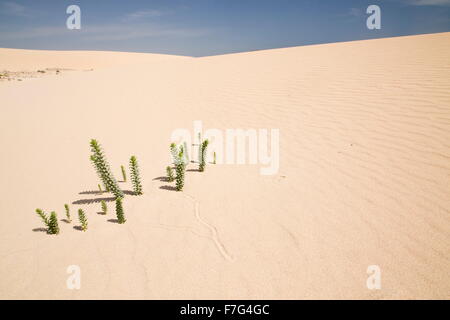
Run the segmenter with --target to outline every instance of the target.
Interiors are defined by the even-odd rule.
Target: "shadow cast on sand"
[[[39,227],[40,228],[35,228],[31,230],[34,232],[43,232],[47,233],[48,232],[47,228]]]
[[[190,172],[200,172],[200,170],[198,169],[188,169],[185,171]]]
[[[83,231],[81,226],[75,226],[72,228],[79,231]]]
[[[160,189],[172,191],[177,191],[175,187],[166,185],[159,187]]]
[[[77,200],[72,202],[72,204],[79,205],[88,204],[99,203],[102,201],[108,202],[115,201],[115,197],[102,197],[104,198],[88,199],[83,199]]]
[[[107,214],[102,211],[101,211],[96,213],[99,215],[105,215]]]
[[[113,223],[117,223],[118,224],[119,223],[118,219],[109,219],[106,221]]]
[[[95,191],[85,191],[79,192],[80,195],[89,194],[99,195],[104,193],[106,191],[102,191],[96,190],[98,191],[93,190]]]
[[[66,223],[70,223],[71,222],[67,219],[63,219],[59,220],[62,221]]]
[[[157,177],[151,180],[153,180],[153,181],[157,180],[165,182],[168,182],[168,178],[165,176],[159,176],[161,177]]]

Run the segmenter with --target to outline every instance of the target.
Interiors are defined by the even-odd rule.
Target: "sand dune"
[[[43,68],[95,69],[91,72],[79,72],[19,82],[1,82],[0,145],[4,153],[0,161],[1,190],[0,259],[0,299],[80,299],[84,298],[167,299],[277,299],[334,298],[339,299],[450,298],[450,46],[450,33],[425,35],[279,49],[201,58],[106,52],[49,52],[0,49],[0,70],[35,70]],[[168,148],[172,131],[178,127],[192,130],[193,120],[202,120],[204,128],[276,128],[280,130],[280,169],[276,175],[260,176],[259,165],[208,165],[204,173],[187,171],[185,192],[169,191],[161,177],[170,160]],[[96,137],[102,144],[117,177],[132,153],[140,162],[145,194],[139,197],[127,195],[124,204],[127,221],[123,226],[109,221],[115,217],[113,203],[108,201],[109,213],[101,216],[99,201],[112,195],[96,193],[98,179],[89,161],[89,140]],[[73,229],[74,224],[60,222],[61,234],[54,237],[38,230],[42,226],[34,209],[56,210],[60,219],[64,218],[64,203],[70,203],[73,217],[78,208],[85,209],[90,223],[87,233]],[[368,265],[378,265],[381,270],[381,290],[369,290],[366,285]],[[68,265],[81,267],[81,290],[69,290],[66,285]],[[120,184],[124,190],[132,190],[129,182]]]

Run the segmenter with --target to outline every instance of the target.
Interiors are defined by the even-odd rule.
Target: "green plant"
[[[105,186],[106,190],[110,191],[114,194],[116,198],[124,196],[123,192],[120,188],[110,169],[110,168],[103,151],[100,144],[93,138],[90,143],[92,154],[90,158],[93,163],[99,177]]]
[[[186,159],[184,155],[184,150],[183,146],[177,147],[173,142],[170,146],[170,149],[175,167],[176,177],[175,176],[176,186],[176,190],[181,192],[184,186],[185,175],[186,163]]]
[[[100,193],[104,192],[103,191],[102,188],[100,184],[98,184],[98,188]]]
[[[216,164],[216,152],[214,152],[213,155],[213,164]]]
[[[86,231],[88,227],[88,222],[84,212],[81,208],[78,211],[78,215],[79,221],[81,225],[81,229],[82,231]]]
[[[174,175],[173,170],[171,166],[167,166],[166,168],[167,178],[169,182],[173,182],[175,178],[174,179]]]
[[[64,204],[66,215],[66,217],[69,223],[72,222],[70,214],[70,209],[68,204]]]
[[[50,215],[50,217],[48,221],[48,233],[51,234],[59,234],[59,229],[57,216],[55,212],[53,210]]]
[[[124,212],[122,202],[122,198],[118,197],[120,198],[116,198],[116,213],[117,219],[119,224],[122,224],[126,222],[126,220],[124,216]]]
[[[47,228],[48,228],[49,224],[49,220],[47,216],[46,215],[43,210],[38,208],[37,210],[36,208],[36,212],[42,220]]]
[[[137,157],[133,156],[130,159],[130,166],[131,178],[133,186],[134,192],[137,195],[141,195],[143,194],[141,180],[140,176],[138,163],[136,158]]]
[[[175,143],[171,143],[170,146],[170,152],[172,156],[173,161],[173,165],[174,163],[175,165],[178,158],[178,155],[179,151]]]
[[[107,205],[105,201],[103,199],[101,202],[101,207],[103,214],[105,214],[106,216],[107,212]]]
[[[207,148],[209,144],[209,140],[208,139],[204,141],[203,141],[200,147],[199,167],[199,171],[202,172],[204,171],[206,164],[206,160],[205,162]]]
[[[126,182],[127,180],[125,169],[123,165],[121,165],[121,169],[123,180],[123,182]]]

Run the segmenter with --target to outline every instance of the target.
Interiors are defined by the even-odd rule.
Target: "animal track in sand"
[[[217,230],[214,226],[208,223],[204,220],[201,217],[199,211],[199,202],[193,197],[189,195],[185,194],[184,195],[193,201],[195,206],[195,215],[198,221],[209,229],[211,233],[211,238],[214,242],[217,248],[221,254],[225,259],[229,261],[233,261],[234,257],[229,254],[226,249],[222,242],[220,241]]]

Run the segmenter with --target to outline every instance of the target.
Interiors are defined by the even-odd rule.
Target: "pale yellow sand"
[[[0,298],[76,299],[83,298],[234,298],[263,299],[344,298],[380,299],[401,298],[450,298],[450,33],[280,49],[194,59],[181,57],[119,53],[47,52],[0,49],[0,70],[52,68],[94,69],[41,78],[0,83],[0,146],[3,152],[0,161],[1,192],[0,209]],[[168,184],[155,178],[163,176],[169,160],[168,146],[171,132],[178,127],[192,129],[192,120],[202,120],[205,128],[280,128],[280,170],[275,176],[261,176],[258,165],[209,165],[204,173],[187,172],[185,192],[179,193],[159,188]],[[108,216],[98,215],[100,203],[71,205],[75,223],[60,223],[61,235],[53,236],[31,230],[42,227],[34,209],[57,210],[60,219],[64,218],[63,203],[106,197],[79,192],[97,189],[98,180],[89,160],[89,140],[96,137],[103,145],[118,179],[121,164],[127,165],[129,156],[135,153],[141,165],[145,196],[127,196],[124,202],[127,221],[124,226],[107,221],[115,218],[111,201]],[[81,290],[69,290],[66,286],[68,265],[81,266]],[[369,290],[366,286],[368,265],[381,267],[381,290]],[[85,233],[75,230],[77,208],[86,209],[90,229]],[[130,190],[130,183],[122,183],[123,189]]]

